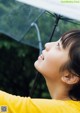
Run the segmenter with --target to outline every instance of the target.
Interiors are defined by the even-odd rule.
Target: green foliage
[[[25,96],[29,96],[31,88],[32,88],[34,79],[35,77],[35,73],[36,73],[33,63],[34,65],[34,61],[37,59],[38,54],[38,50],[29,46],[27,46],[17,42],[2,34],[0,36],[0,46],[1,44],[0,49],[0,89],[1,89],[8,92],[13,94]],[[38,86],[36,91],[34,90],[33,98],[34,97],[49,97],[49,96],[45,83],[45,81],[43,85],[42,83],[42,88],[38,83],[37,87]],[[42,77],[41,76],[40,74],[41,81],[43,81]]]
[[[21,48],[19,44],[18,46],[16,42],[15,44],[14,41],[8,39],[9,37],[4,38],[2,34],[0,37],[1,40],[0,41],[1,44],[0,45],[1,45],[0,50],[0,82],[1,80],[0,84],[1,83],[0,87],[2,87],[4,89],[9,91],[10,92],[13,90],[15,92],[13,89],[15,89],[18,90],[18,88],[16,89],[16,86],[19,86],[17,85],[15,85],[17,80],[17,78],[18,76],[20,80],[22,75],[22,73],[21,75],[24,66],[23,64],[24,60],[23,59],[25,56],[21,59],[19,55],[20,48]],[[14,85],[15,87],[11,87]],[[23,67],[21,66],[22,64],[23,66]],[[13,44],[14,42],[14,46]],[[17,94],[17,91],[16,92]]]

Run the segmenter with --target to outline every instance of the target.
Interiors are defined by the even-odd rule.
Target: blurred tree
[[[38,52],[39,51],[34,48],[32,48],[28,46],[20,44],[6,36],[2,35],[0,35],[0,85],[1,89],[2,89],[11,93],[15,94],[26,95],[26,96],[29,95],[30,87],[29,85],[31,81],[32,81],[35,76],[35,74],[33,64],[36,58],[38,53]],[[35,54],[36,52],[37,54]]]

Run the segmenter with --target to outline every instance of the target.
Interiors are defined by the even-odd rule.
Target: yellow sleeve
[[[46,99],[31,99],[29,96],[28,98],[26,97],[15,96],[5,92],[1,91],[0,92],[0,107],[5,106],[7,107],[7,111],[4,113],[54,113],[54,111],[57,113],[58,113],[58,111],[55,106],[55,110],[54,108],[50,100]],[[53,109],[51,108],[53,107]]]
[[[7,111],[6,109],[5,113],[7,112],[8,113],[28,113],[27,110],[27,106],[28,102],[26,97],[15,96],[5,92],[1,91],[0,92],[0,111],[1,109],[2,106],[6,107]],[[4,113],[3,110],[2,113]],[[0,112],[0,113],[1,113],[2,112]]]
[[[78,110],[74,108],[76,107],[71,106],[73,107],[70,106],[73,104],[69,105],[68,106],[69,102],[67,104],[63,101],[59,101],[51,99],[30,99],[32,98],[28,97],[29,98],[25,97],[16,96],[3,92],[4,91],[0,91],[0,109],[1,111],[1,107],[4,106],[8,107],[6,108],[8,109],[4,112],[2,112],[0,111],[0,113],[74,113],[80,113],[80,111],[78,112],[76,111]],[[80,109],[80,105],[79,103],[79,107]]]

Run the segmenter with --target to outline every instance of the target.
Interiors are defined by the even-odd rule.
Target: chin
[[[36,60],[34,63],[34,67],[36,68]]]
[[[38,61],[38,60],[34,62],[34,66],[37,71],[41,73],[42,72],[42,68],[39,62]]]
[[[38,72],[38,68],[39,66],[36,60],[34,63],[34,66]]]

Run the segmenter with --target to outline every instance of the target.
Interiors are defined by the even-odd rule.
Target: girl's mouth
[[[38,58],[38,60],[44,60],[44,57],[42,53]]]

